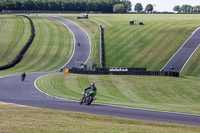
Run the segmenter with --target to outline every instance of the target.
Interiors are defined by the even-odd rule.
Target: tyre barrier
[[[73,68],[68,70],[69,73],[83,74],[87,74],[102,75],[141,75],[158,76],[164,76],[175,77],[179,77],[179,73],[178,72],[162,71],[146,71],[146,68],[96,68],[96,70],[94,71],[90,71],[77,68]]]
[[[105,68],[105,57],[104,44],[104,30],[101,24],[100,27],[100,66],[101,68]]]
[[[8,69],[14,66],[20,62],[23,57],[23,56],[30,46],[33,40],[34,40],[35,34],[35,30],[34,25],[31,19],[28,17],[24,15],[20,15],[18,16],[22,16],[28,19],[30,23],[31,27],[31,35],[28,41],[21,51],[20,52],[18,56],[10,62],[8,64],[1,66],[0,65],[0,70],[3,70]]]

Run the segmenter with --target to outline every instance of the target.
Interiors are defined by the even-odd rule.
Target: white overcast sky
[[[178,5],[183,6],[181,5],[187,4],[193,6],[200,5],[200,0],[130,0],[132,3],[132,9],[133,11],[136,3],[141,3],[144,9],[145,9],[146,5],[149,4],[153,4],[151,5],[155,4],[157,6],[154,6],[154,11],[173,11],[174,6]]]

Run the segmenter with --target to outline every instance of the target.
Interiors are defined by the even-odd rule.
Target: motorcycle
[[[21,77],[22,82],[25,80],[26,76],[26,75],[27,74],[23,73],[22,72]]]
[[[92,91],[88,92],[83,92],[83,96],[80,101],[80,105],[84,103],[87,105],[90,105],[95,99],[96,101],[95,95],[96,97],[96,92],[95,91]]]

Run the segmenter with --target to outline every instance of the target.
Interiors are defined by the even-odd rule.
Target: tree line
[[[142,12],[145,13],[152,13],[154,8],[153,9],[153,5],[152,4],[148,4],[143,12],[143,7],[141,3],[137,3],[134,8],[134,12],[135,11],[138,13]]]
[[[173,10],[174,11],[180,13],[200,13],[200,6],[183,5],[181,6],[178,5],[174,7]],[[137,3],[134,8],[134,12],[135,11],[138,13],[152,13],[154,8],[152,7],[156,5],[148,4],[145,9],[143,7],[141,3]],[[162,12],[165,13],[169,13],[167,12]]]
[[[114,5],[119,4],[123,5],[124,11],[126,12],[131,11],[131,2],[128,0],[0,0],[0,11],[5,10],[40,10],[59,11],[99,11],[109,13],[113,13],[113,9]]]
[[[178,5],[174,7],[173,10],[179,13],[200,13],[200,6],[194,6],[188,5],[184,5],[180,6]]]

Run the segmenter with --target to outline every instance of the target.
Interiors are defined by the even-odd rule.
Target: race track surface
[[[83,112],[95,114],[114,116],[125,118],[144,120],[166,122],[183,124],[190,125],[200,126],[200,115],[192,115],[172,113],[156,111],[138,109],[121,107],[113,106],[98,104],[93,104],[89,106],[83,105],[79,105],[79,102],[68,100],[62,99],[52,96],[46,94],[40,91],[36,88],[34,84],[36,79],[41,76],[46,74],[50,74],[50,72],[45,72],[43,73],[31,73],[27,74],[27,77],[24,82],[21,82],[21,78],[20,75],[16,75],[8,76],[0,78],[0,101],[10,103],[35,107],[52,109],[79,112]],[[74,66],[75,59],[78,59],[84,62],[88,59],[88,55],[90,54],[90,50],[86,49],[91,46],[87,39],[86,43],[89,43],[83,45],[88,47],[83,51],[83,49],[76,48],[73,56],[69,62],[63,67],[69,68]],[[78,30],[83,30],[79,26],[75,24],[70,24],[73,25],[70,30],[72,31],[76,39],[76,43],[83,41],[82,36],[87,36],[85,32]],[[70,26],[65,23],[74,23],[63,19],[55,17],[50,18],[60,21],[70,27]],[[73,29],[76,29],[77,32],[73,32]],[[79,55],[80,56],[85,57],[79,59]]]
[[[191,36],[183,45],[175,54],[167,63],[161,70],[162,72],[162,70],[166,71],[181,72],[184,67],[196,50],[199,46],[200,42],[200,28],[197,29],[197,30],[193,32]],[[171,65],[173,65],[173,68],[171,68]]]
[[[81,27],[69,20],[58,17],[48,16],[44,16],[58,21],[64,24],[72,33],[74,37],[74,54],[70,60],[63,66],[63,70],[65,69],[69,69],[73,67],[81,67],[81,63],[82,64],[86,63],[90,55],[91,48],[90,41],[90,40],[87,34]],[[77,44],[79,43],[80,45]]]

